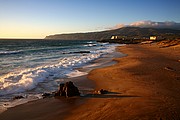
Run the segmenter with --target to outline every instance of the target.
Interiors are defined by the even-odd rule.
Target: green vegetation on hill
[[[125,28],[120,28],[118,29],[105,31],[97,32],[81,33],[63,34],[50,35],[45,37],[45,39],[51,39],[68,40],[108,40],[106,39],[110,40],[112,35],[113,36],[115,35],[118,36],[124,36],[128,39],[141,39],[148,38],[148,37],[153,35],[154,36],[161,36],[161,38],[168,39],[173,39],[180,38],[180,30],[166,29],[148,28],[130,27],[123,27]]]

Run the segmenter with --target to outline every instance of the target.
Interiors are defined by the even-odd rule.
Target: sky
[[[147,24],[148,22],[153,23],[174,23],[179,25],[180,21],[180,0],[0,0],[0,38],[44,38],[45,36],[55,34],[84,32],[101,31],[116,28],[127,25],[132,25],[136,23],[140,23]]]

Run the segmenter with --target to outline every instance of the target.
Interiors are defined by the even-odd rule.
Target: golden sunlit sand
[[[61,119],[74,120],[118,120],[116,119],[125,120],[136,120],[143,119],[147,120],[151,119],[164,120],[169,119],[180,120],[180,52],[180,47],[178,46],[174,49],[175,46],[162,48],[156,44],[149,44],[143,45],[137,44],[135,45],[128,45],[121,47],[117,47],[117,50],[127,55],[126,57],[118,58],[113,58],[117,63],[108,67],[100,68],[92,70],[89,74],[88,77],[91,81],[81,77],[81,81],[76,83],[77,85],[82,86],[84,85],[87,86],[91,85],[92,88],[95,83],[95,90],[104,89],[110,91],[106,94],[102,95],[92,95],[84,97],[71,98],[65,99],[55,99],[53,98],[45,99],[12,108],[6,111],[0,115],[0,119],[7,120],[15,119],[22,120],[30,119],[37,120],[57,120]],[[83,82],[82,78],[86,80]]]
[[[127,120],[138,119],[136,120],[143,119],[160,119],[164,120],[169,119],[173,119],[177,120],[180,119],[180,65],[178,61],[180,58],[180,46],[175,49],[172,47],[164,48],[160,48],[156,44],[152,45],[148,44],[149,45],[127,45],[123,47],[117,48],[122,52],[129,55],[126,57],[113,59],[119,62],[112,66],[91,71],[88,78],[96,82],[96,89],[104,88],[114,93],[114,94],[105,95],[102,97],[95,97],[89,98],[87,102],[78,108],[73,110],[72,115],[69,116],[68,119],[88,119],[93,120],[98,119],[115,120],[119,119],[122,120],[129,119]],[[165,67],[170,67],[174,69],[174,71],[170,71],[165,69]]]
[[[180,0],[139,0],[135,1],[129,0],[0,0],[0,120],[180,120],[180,14]]]

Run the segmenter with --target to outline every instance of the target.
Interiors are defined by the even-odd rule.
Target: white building
[[[158,38],[155,36],[150,36],[150,40],[156,40]]]
[[[118,39],[118,36],[112,36],[111,39]]]

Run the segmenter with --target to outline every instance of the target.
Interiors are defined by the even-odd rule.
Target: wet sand
[[[118,62],[108,67],[98,68],[91,71],[88,75],[88,80],[85,76],[79,79],[83,80],[76,83],[77,86],[86,88],[98,90],[102,88],[107,90],[110,92],[108,94],[100,95],[93,95],[91,91],[90,94],[83,97],[63,98],[58,99],[50,98],[45,99],[32,102],[12,108],[6,111],[0,115],[0,120],[26,120],[30,119],[39,120],[60,119],[75,120],[98,120],[102,119],[109,120],[115,120],[119,119],[124,120],[154,119],[161,120],[171,119],[178,120],[180,119],[180,54],[180,46],[175,46],[164,48],[160,48],[155,44],[151,45],[127,45],[122,47],[118,47],[118,50],[123,53],[127,54],[127,56],[122,58],[114,58],[114,60]]]
[[[0,120],[52,120],[50,119],[54,120],[65,119],[65,117],[71,115],[71,111],[75,109],[85,103],[87,100],[85,95],[90,94],[94,91],[95,87],[95,82],[87,78],[87,75],[86,75],[78,77],[63,79],[65,81],[73,81],[76,87],[77,86],[78,87],[81,93],[81,97],[75,97],[67,98],[63,97],[49,98],[41,99],[36,101],[32,101],[25,104],[20,105],[10,108],[4,112],[0,114]],[[121,56],[124,55],[118,52],[113,52],[113,54],[103,55],[103,57],[98,59],[94,61],[88,65],[81,68],[76,68],[80,71],[89,73],[92,69],[94,69],[112,65],[113,64],[117,62],[112,61],[112,58]]]
[[[107,90],[111,92],[108,94],[96,96],[88,98],[87,102],[82,105],[73,111],[71,115],[66,119],[71,120],[71,119],[78,120],[82,119],[95,120],[118,120],[116,119],[125,120],[138,120],[143,119],[147,120],[151,119],[164,120],[179,120],[180,118],[180,62],[178,61],[180,58],[180,47],[178,46],[175,47],[161,48],[155,44],[151,45],[127,45],[118,49],[122,52],[128,54],[128,57],[118,58],[115,59],[118,63],[109,67],[98,69],[91,71],[87,78],[95,81],[97,90],[102,88]]]

